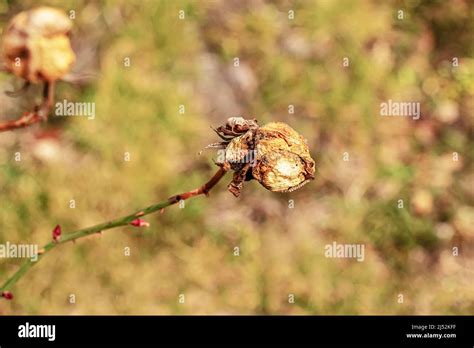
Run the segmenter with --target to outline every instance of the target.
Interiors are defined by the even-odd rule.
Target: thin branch
[[[20,118],[16,120],[7,121],[3,123],[0,123],[0,132],[3,132],[21,128],[24,128],[44,120],[47,120],[48,116],[54,101],[54,95],[55,81],[51,82],[47,82],[44,84],[43,95],[43,100],[42,104],[33,111],[24,112]]]
[[[32,267],[42,259],[49,252],[60,245],[69,242],[74,241],[87,236],[117,227],[129,225],[140,217],[159,211],[167,207],[175,204],[181,201],[203,194],[208,195],[209,191],[215,186],[226,173],[226,169],[221,167],[210,180],[200,187],[196,189],[180,194],[169,197],[166,201],[161,202],[140,210],[132,214],[93,226],[63,234],[58,238],[43,246],[38,253],[38,257],[36,261],[29,259],[23,263],[20,267],[3,285],[0,289],[3,298],[12,298],[10,290],[26,273]]]
[[[25,112],[19,119],[5,122],[0,124],[0,132],[3,132],[26,127],[36,123],[42,120],[38,112],[34,111],[36,112]]]

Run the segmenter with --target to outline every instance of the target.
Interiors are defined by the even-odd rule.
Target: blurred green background
[[[151,225],[148,229],[121,228],[59,247],[39,263],[12,289],[16,299],[0,303],[1,314],[474,314],[474,173],[473,169],[474,81],[474,7],[472,1],[140,1],[118,0],[114,1],[40,1],[45,4],[75,12],[73,42],[78,58],[74,71],[93,78],[79,85],[59,83],[56,100],[96,102],[96,118],[52,116],[49,122],[0,135],[0,242],[46,244],[56,223],[66,232],[118,217],[202,184],[215,172],[212,150],[198,155],[199,149],[218,139],[209,126],[218,126],[233,115],[259,119],[260,125],[272,121],[285,121],[306,137],[318,170],[317,179],[291,194],[270,193],[256,182],[248,182],[237,200],[226,189],[230,174],[206,197],[189,200],[181,210],[177,205],[145,218]],[[3,92],[19,85],[18,79],[1,74],[0,120],[17,117],[37,101],[39,86],[20,99],[8,98]],[[422,116],[418,122],[406,117],[380,117],[380,103],[389,100],[420,101]],[[324,246],[333,242],[365,244],[365,260],[325,258]],[[0,28],[17,12],[39,5],[39,1],[0,1]],[[4,259],[0,261],[0,283],[16,271],[22,260]],[[405,11],[403,20],[397,19],[399,9]],[[15,152],[21,152],[21,162],[15,161]],[[349,67],[343,67],[343,58],[349,58]],[[234,247],[240,247],[240,256],[234,256]],[[185,304],[179,302],[179,294],[185,294]],[[70,200],[75,199],[76,209],[70,209]],[[289,294],[294,294],[295,303],[289,303]],[[401,198],[405,208],[397,208]],[[130,67],[123,65],[128,56]],[[451,63],[456,56],[460,65]]]

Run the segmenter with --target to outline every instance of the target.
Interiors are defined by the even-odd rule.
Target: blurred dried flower
[[[41,7],[17,14],[6,27],[2,46],[5,58],[6,68],[12,73],[33,83],[48,81],[54,81],[60,79],[69,72],[75,60],[75,55],[71,47],[69,36],[72,26],[71,20],[61,11],[50,7]]]

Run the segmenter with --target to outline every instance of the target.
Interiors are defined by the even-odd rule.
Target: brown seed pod
[[[228,119],[226,125],[220,127],[215,131],[225,140],[217,144],[212,144],[212,147],[219,147],[225,149],[223,159],[216,164],[234,170],[233,180],[229,185],[229,191],[236,196],[240,194],[244,181],[255,179],[268,190],[276,192],[290,192],[299,188],[314,178],[315,170],[315,162],[311,157],[305,139],[288,125],[280,122],[270,123],[260,128],[255,120],[246,120],[240,117]]]
[[[75,60],[75,55],[71,47],[69,36],[72,26],[71,20],[61,11],[50,7],[41,7],[17,14],[8,24],[4,32],[2,47],[6,68],[12,73],[33,83],[44,82],[51,82],[62,78],[69,72]]]
[[[257,156],[255,165],[252,169],[252,177],[257,180],[266,188],[271,191],[278,192],[290,192],[301,187],[309,181],[314,179],[315,167],[315,163],[311,156],[305,139],[288,125],[280,122],[271,123],[259,128],[256,133],[256,154]]]

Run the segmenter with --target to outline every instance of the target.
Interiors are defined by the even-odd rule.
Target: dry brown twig
[[[34,111],[30,111],[24,112],[22,116],[18,119],[4,122],[0,124],[0,132],[9,131],[30,126],[41,121],[46,121],[47,119],[54,101],[54,92],[55,82],[47,82],[44,84],[43,101],[41,105],[36,107]]]

